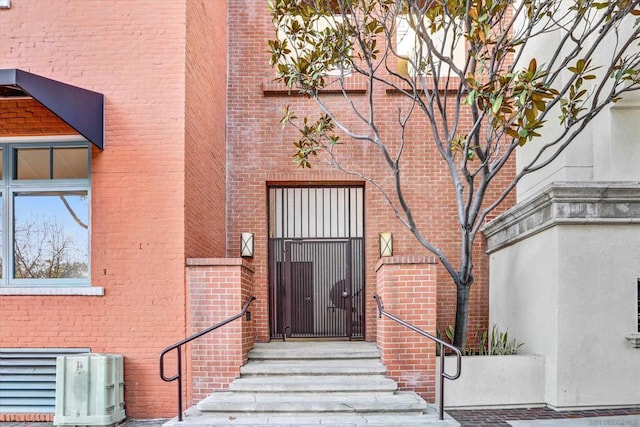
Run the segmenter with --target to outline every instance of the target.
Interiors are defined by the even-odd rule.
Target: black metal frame
[[[376,300],[378,308],[378,317],[382,318],[383,315],[408,328],[416,332],[421,335],[426,337],[439,344],[440,346],[439,350],[441,371],[440,376],[439,405],[439,419],[444,420],[444,379],[454,380],[460,377],[461,369],[461,365],[462,353],[458,348],[422,330],[386,312],[381,298],[376,294],[373,298]],[[444,358],[445,354],[443,347],[446,347],[453,351],[456,355],[457,361],[457,369],[455,375],[450,375],[445,372]]]
[[[183,421],[182,388],[182,354],[181,347],[186,344],[227,324],[235,320],[244,316],[247,312],[248,308],[252,301],[257,298],[250,296],[246,301],[241,311],[237,314],[221,322],[203,330],[164,349],[160,354],[159,362],[160,376],[163,381],[170,382],[178,380],[178,420]],[[171,377],[166,377],[164,374],[164,356],[172,350],[177,350],[177,373]]]
[[[104,95],[100,93],[81,88],[18,69],[0,69],[0,86],[18,93],[21,91],[30,96],[50,110],[100,149],[104,149]]]
[[[365,335],[364,316],[365,311],[364,224],[364,188],[358,184],[331,183],[306,185],[274,185],[269,187],[268,205],[269,217],[269,268],[269,332],[271,339],[303,338],[314,339],[338,338],[363,339]],[[314,268],[308,281],[308,272],[302,264],[309,261],[321,263],[332,256],[327,253],[321,262],[317,257],[318,253],[325,253],[324,249],[305,249],[309,259],[293,258],[291,249],[297,245],[327,244],[336,256],[334,242],[343,242],[347,245],[345,263],[346,277],[332,277],[334,263],[330,263],[326,268]],[[351,308],[334,303],[334,288],[344,286],[341,298],[350,298]],[[303,325],[308,325],[308,315],[315,319],[314,327],[305,329]],[[312,294],[306,286],[311,286]],[[338,316],[343,311],[345,316]]]
[[[362,261],[354,260],[354,251],[361,251],[364,243],[362,238],[327,239],[269,239],[271,254],[282,247],[282,261],[274,262],[273,254],[270,260],[271,274],[270,281],[270,335],[272,339],[303,338],[337,338],[364,339],[363,317],[364,313]],[[332,311],[334,316],[320,314],[321,323],[317,332],[313,326],[313,310],[324,310],[326,305],[327,312]],[[345,269],[344,273],[333,270],[332,263],[341,264],[335,257],[345,261],[339,267]],[[304,267],[305,263],[312,268],[315,262],[317,268],[306,272],[302,269],[292,267]],[[310,329],[305,327],[308,315],[312,316]],[[320,291],[322,296],[314,295],[314,291]],[[301,256],[293,256],[294,252]],[[293,258],[305,259],[299,261]]]

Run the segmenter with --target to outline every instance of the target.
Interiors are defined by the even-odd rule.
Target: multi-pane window
[[[440,60],[437,55],[429,51],[427,43],[416,33],[416,26],[424,26],[425,36],[430,38],[434,48],[451,61],[456,67],[461,68],[465,65],[466,53],[465,38],[456,32],[458,25],[454,25],[448,30],[440,29],[432,33],[428,32],[431,26],[417,17],[404,15],[397,19],[396,44],[398,59],[398,73],[405,76],[431,75],[434,69],[438,76],[445,77],[450,73],[450,65]]]
[[[88,144],[66,143],[49,144],[3,144],[0,149],[1,160],[0,167],[1,180],[0,195],[2,214],[0,233],[1,286],[18,286],[89,285],[90,211],[90,150]]]

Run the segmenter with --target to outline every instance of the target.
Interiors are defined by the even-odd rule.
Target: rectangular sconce
[[[393,242],[392,233],[388,232],[379,233],[380,257],[386,257],[393,256]]]
[[[254,257],[254,233],[242,232],[241,235],[241,257]]]
[[[11,5],[10,0],[0,0],[0,9],[10,9],[11,7]]]

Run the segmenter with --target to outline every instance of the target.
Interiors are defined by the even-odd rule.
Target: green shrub
[[[516,355],[519,348],[525,343],[518,342],[516,338],[510,338],[507,330],[503,332],[494,324],[491,329],[490,334],[486,329],[481,330],[477,327],[475,337],[477,342],[473,343],[469,343],[461,350],[463,355],[467,356],[472,355]],[[455,334],[455,329],[452,325],[443,330],[438,333],[438,337],[451,343]],[[435,348],[439,351],[439,345]]]

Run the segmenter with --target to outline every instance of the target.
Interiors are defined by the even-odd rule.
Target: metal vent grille
[[[61,356],[91,352],[89,348],[0,348],[0,413],[53,413],[55,409],[56,365],[56,357]]]

